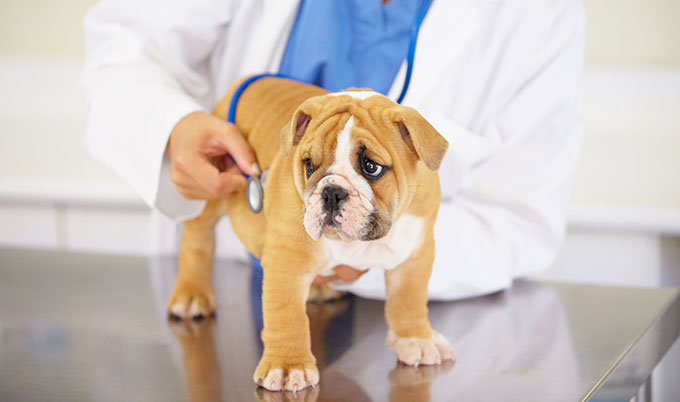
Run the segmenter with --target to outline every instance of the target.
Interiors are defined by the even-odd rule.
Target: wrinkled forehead
[[[390,144],[394,130],[386,123],[381,112],[388,107],[394,105],[393,101],[373,91],[353,91],[328,94],[322,107],[312,116],[308,128],[308,133],[301,143],[303,151],[307,151],[314,155],[324,155],[330,151],[334,151],[339,145],[355,150],[358,146],[371,152],[380,154],[383,163],[388,162],[389,156],[385,150]]]

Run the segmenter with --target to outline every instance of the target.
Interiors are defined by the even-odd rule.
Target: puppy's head
[[[293,172],[295,184],[304,204],[304,226],[309,235],[316,240],[322,236],[343,241],[379,239],[388,233],[393,222],[409,205],[417,186],[418,162],[433,171],[437,170],[449,144],[415,109],[399,105],[378,93],[367,91],[351,91],[314,97],[307,100],[298,107],[289,124],[281,131],[283,152],[292,153],[294,163]]]

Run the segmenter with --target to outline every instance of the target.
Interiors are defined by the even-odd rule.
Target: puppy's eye
[[[306,158],[302,160],[304,167],[305,165],[306,175],[308,179],[314,171],[315,169],[310,158]]]
[[[377,179],[381,177],[385,173],[387,169],[386,167],[377,163],[369,158],[365,157],[360,157],[360,163],[364,176],[370,179]]]

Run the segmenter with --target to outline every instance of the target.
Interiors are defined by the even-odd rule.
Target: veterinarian
[[[211,156],[230,154],[244,173],[260,174],[253,152],[234,127],[208,113],[233,82],[244,75],[281,71],[336,91],[349,86],[370,87],[396,100],[404,86],[410,31],[422,0],[316,2],[308,0],[209,0],[193,2],[173,0],[103,0],[86,15],[87,59],[83,80],[92,103],[86,138],[90,153],[125,180],[153,210],[154,253],[175,253],[181,231],[175,222],[199,215],[206,199],[223,197],[246,183],[241,173],[234,166],[221,174],[207,162]],[[581,74],[584,43],[584,18],[581,3],[571,0],[540,2],[529,0],[433,0],[419,29],[412,76],[403,104],[418,109],[451,144],[440,170],[442,202],[435,230],[436,257],[429,289],[431,299],[448,300],[490,293],[510,286],[513,279],[545,270],[555,258],[563,240],[572,178],[582,138]],[[364,297],[384,298],[383,272],[370,271],[344,288]],[[245,252],[225,220],[218,226],[219,258],[245,258]],[[358,275],[346,266],[337,272],[342,278]]]

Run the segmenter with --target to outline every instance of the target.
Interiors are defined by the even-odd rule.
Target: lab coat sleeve
[[[148,205],[177,220],[195,216],[202,210],[204,202],[184,199],[176,190],[169,177],[169,163],[165,150],[169,134],[179,120],[191,112],[205,110],[209,107],[211,87],[207,78],[211,53],[226,27],[230,17],[230,2],[215,0],[200,1],[166,0],[103,0],[89,11],[84,20],[87,45],[86,65],[83,74],[83,83],[92,104],[86,131],[86,143],[91,154],[125,181]]]
[[[432,113],[427,116],[451,141],[447,159],[457,167],[456,177],[442,177],[442,187],[455,186],[454,194],[443,198],[435,226],[436,255],[429,287],[430,300],[451,300],[491,293],[509,287],[513,280],[545,269],[555,260],[563,241],[573,173],[577,161],[582,140],[582,122],[581,81],[584,40],[583,15],[579,5],[533,29],[525,29],[523,37],[514,38],[527,49],[527,54],[513,57],[523,63],[511,80],[516,83],[488,129],[494,131],[493,135],[483,136],[470,132],[451,119]],[[353,284],[343,288],[365,297],[384,298],[384,284],[379,280],[382,273],[372,270]]]

